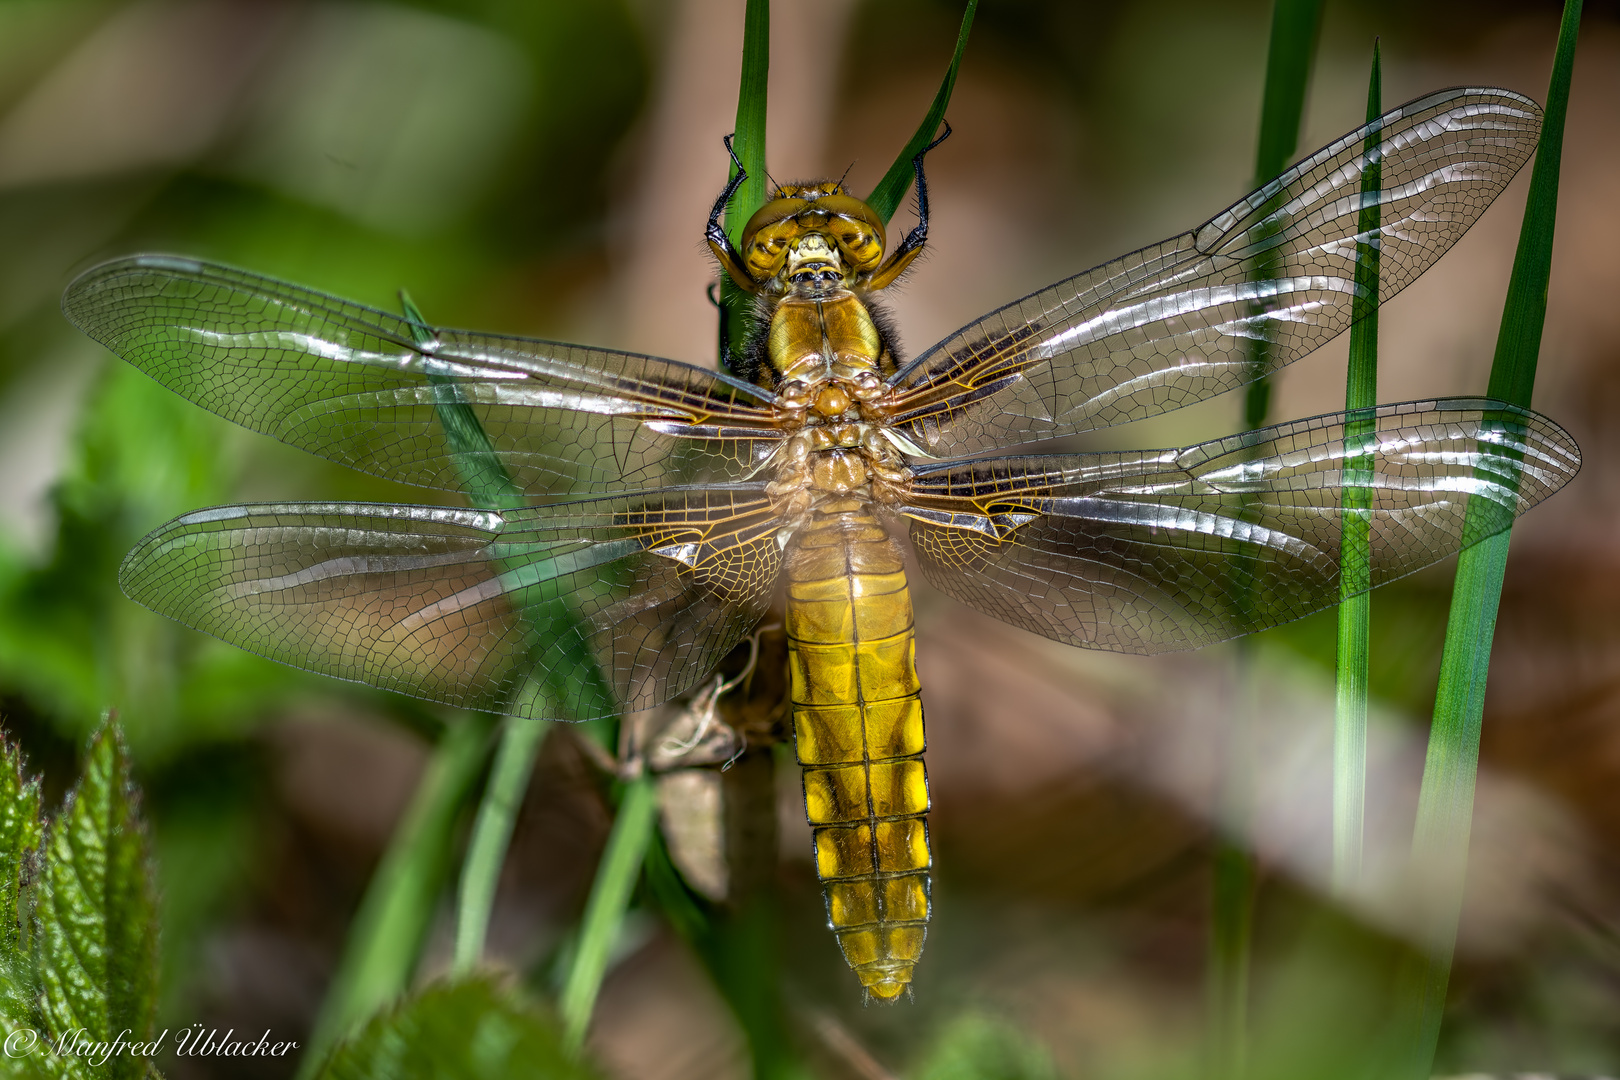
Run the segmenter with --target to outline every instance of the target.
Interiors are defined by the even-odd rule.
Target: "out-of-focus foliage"
[[[951,1019],[943,1029],[942,1036],[923,1063],[913,1073],[914,1080],[1056,1080],[1058,1075],[1047,1051],[1023,1030],[1002,1020],[978,1013],[967,1013]]]
[[[321,1080],[373,1080],[383,1076],[396,1080],[589,1080],[597,1074],[565,1055],[558,1025],[520,996],[481,977],[464,982],[435,984],[372,1020],[356,1035],[339,1046],[320,1073]]]
[[[170,1010],[179,1010],[198,974],[205,928],[263,872],[265,776],[259,726],[266,718],[326,701],[385,715],[430,734],[439,721],[412,703],[302,675],[193,634],[127,602],[116,587],[118,562],[139,536],[176,513],[235,498],[313,496],[431,501],[433,496],[363,479],[234,430],[77,339],[61,319],[56,300],[70,273],[105,255],[149,248],[209,255],[393,306],[395,290],[407,284],[438,321],[542,332],[602,270],[604,174],[645,93],[648,59],[641,31],[622,5],[490,1],[486,3],[167,4],[19,3],[0,6],[0,228],[8,253],[0,278],[0,456],[6,468],[0,517],[0,715],[46,772],[47,795],[60,792],[72,748],[115,705],[149,787],[166,923],[183,929],[163,936]],[[45,514],[26,506],[48,484]]]
[[[0,908],[8,915],[0,945],[8,992],[0,1006],[0,1025],[7,1033],[0,1069],[5,1075],[128,1078],[148,1076],[155,1043],[158,969],[155,889],[146,836],[119,731],[108,723],[90,741],[81,778],[48,830],[40,820],[38,785],[22,780],[20,757],[14,745],[6,745],[0,767],[0,818],[4,823]]]

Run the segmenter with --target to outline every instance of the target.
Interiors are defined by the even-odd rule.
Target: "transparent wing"
[[[415,327],[403,317],[246,272],[172,256],[143,255],[103,264],[76,278],[64,295],[64,311],[79,328],[175,392],[229,420],[360,471],[428,487],[462,491],[488,457],[450,446],[441,417],[446,406],[469,410],[518,491],[539,497],[747,479],[777,443],[764,391],[693,366],[627,353],[482,333]]]
[[[1452,89],[1420,98],[1341,138],[1191,232],[1128,255],[1028,296],[967,325],[909,363],[894,377],[893,420],[930,456],[955,456],[1080,432],[1155,415],[1243,385],[1312,351],[1351,325],[1357,239],[1379,244],[1381,297],[1388,298],[1408,285],[1457,241],[1532,155],[1540,129],[1540,110],[1532,100],[1500,89]],[[1357,237],[1367,137],[1376,129],[1380,142],[1381,186],[1377,194],[1382,224],[1376,236]]]
[[[1406,403],[1300,421],[1181,449],[1142,453],[992,458],[920,468],[905,511],[925,578],[952,597],[1014,625],[1069,644],[1121,652],[1152,653],[1192,649],[1302,617],[1340,601],[1340,543],[1348,516],[1359,516],[1369,527],[1371,578],[1348,591],[1364,591],[1438,561],[1498,531],[1568,482],[1579,469],[1579,450],[1568,434],[1545,417],[1484,398]],[[1351,485],[1361,490],[1364,510],[1345,510]]]
[[[126,558],[119,577],[126,594],[149,608],[257,654],[301,668],[466,708],[575,720],[651,707],[691,687],[753,629],[772,598],[780,562],[776,520],[762,491],[742,486],[732,489],[688,489],[495,512],[381,504],[272,504],[218,507],[182,516],[148,535]]]

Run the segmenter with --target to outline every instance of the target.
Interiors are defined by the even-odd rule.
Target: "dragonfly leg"
[[[926,243],[929,221],[929,204],[924,168],[924,157],[951,136],[952,130],[948,122],[944,122],[944,132],[920,151],[913,159],[917,196],[918,222],[895,249],[886,262],[875,270],[866,285],[872,289],[881,289],[893,283],[922,251]]]
[[[733,135],[728,134],[722,139],[736,171],[723,189],[713,205],[705,230],[705,238],[715,256],[736,285],[747,292],[755,292],[757,285],[745,266],[740,255],[727,235],[721,221],[728,202],[748,177],[732,146]]]

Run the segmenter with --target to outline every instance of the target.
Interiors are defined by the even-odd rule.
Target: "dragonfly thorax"
[[[911,479],[911,474],[897,448],[883,435],[882,424],[854,418],[859,414],[853,408],[843,416],[828,419],[812,416],[802,429],[785,439],[778,453],[776,477],[766,489],[788,518],[795,519],[830,498],[840,499],[850,496],[887,503],[899,500],[899,488]],[[823,394],[838,387],[831,383],[823,389]]]

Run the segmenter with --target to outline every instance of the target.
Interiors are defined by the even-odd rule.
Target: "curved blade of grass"
[[[953,92],[961,60],[970,35],[979,0],[969,0],[965,8],[953,54],[945,75],[924,119],[866,201],[887,224],[905,197],[914,179],[913,159],[933,140],[939,129]]]
[[[514,509],[524,505],[522,493],[497,455],[470,404],[464,400],[454,379],[429,373],[427,379],[435,394],[434,410],[449,444],[464,491],[473,505],[481,509]],[[407,292],[400,290],[400,300],[406,320],[410,323],[413,339],[419,347],[433,340],[433,331]]]
[[[404,991],[411,977],[449,871],[457,821],[472,796],[486,759],[496,718],[488,714],[471,713],[449,728],[435,751],[373,877],[348,934],[340,965],[318,1015],[298,1076],[311,1077],[334,1042]]]
[[[1489,656],[1511,534],[1506,526],[1459,555],[1413,841],[1413,865],[1440,871],[1433,879],[1441,883],[1430,953],[1411,958],[1399,972],[1396,999],[1403,1037],[1401,1075],[1415,1079],[1429,1076],[1439,1035],[1464,888]],[[1561,152],[1582,0],[1566,0],[1546,103],[1543,126],[1491,372],[1488,395],[1523,407],[1530,404],[1545,317],[1556,214]],[[1475,500],[1468,507],[1468,525],[1483,532],[1502,525],[1494,521],[1476,521]]]
[[[1218,839],[1213,862],[1210,958],[1208,975],[1209,1051],[1213,1075],[1221,1078],[1241,1076],[1246,1072],[1250,953],[1256,874],[1253,859],[1243,844],[1248,816],[1247,717],[1242,703],[1234,708],[1220,796],[1228,834]],[[1276,0],[1273,8],[1256,164],[1257,187],[1281,172],[1295,152],[1320,18],[1321,0]],[[1245,427],[1262,427],[1269,403],[1269,384],[1263,379],[1251,384],[1245,400]],[[1248,682],[1247,646],[1239,646],[1239,684]],[[1260,281],[1276,275],[1275,270],[1261,259],[1253,273]],[[1252,360],[1263,366],[1265,342],[1256,342]]]
[[[769,63],[769,0],[747,0],[739,93],[732,147],[748,178],[729,199],[723,223],[733,244],[739,243],[745,222],[766,202],[767,186],[766,157],[766,121]],[[720,369],[729,370],[732,356],[740,354],[748,328],[752,297],[735,285],[727,274],[721,272],[718,308],[718,345]],[[729,176],[736,175],[734,165]]]
[[[1370,618],[1370,556],[1372,445],[1367,441],[1377,423],[1370,414],[1365,420],[1349,419],[1345,431],[1346,443],[1343,534],[1341,545],[1341,581],[1336,662],[1332,883],[1335,894],[1344,895],[1360,875],[1364,834]],[[1380,229],[1381,140],[1374,130],[1364,142],[1363,201],[1359,216],[1355,279],[1357,290],[1350,338],[1345,410],[1373,409],[1377,404],[1377,371]],[[1372,125],[1381,115],[1381,55],[1375,40],[1367,103],[1367,122]],[[1352,442],[1362,451],[1352,457]]]
[[[515,819],[546,722],[515,717],[505,723],[495,765],[481,801],[462,868],[457,899],[457,917],[452,969],[464,975],[481,959],[501,867],[504,861]],[[429,374],[428,378],[435,391],[435,412],[452,450],[463,488],[473,505],[486,510],[522,506],[521,493],[495,452],[470,405],[462,399],[454,380]],[[432,338],[432,331],[408,293],[401,289],[400,300],[418,346]]]
[[[645,775],[625,785],[609,839],[593,883],[573,960],[565,979],[558,1006],[564,1025],[564,1045],[571,1054],[579,1053],[606,969],[611,950],[618,937],[625,912],[648,850],[657,813],[656,781]]]
[[[463,864],[458,894],[453,970],[463,974],[476,965],[481,958],[499,876],[533,764],[550,722],[536,718],[532,715],[506,718],[496,761],[481,802]],[[450,445],[465,493],[476,508],[499,510],[524,506],[523,495],[493,448],[476,415],[452,378],[428,375],[435,392],[435,413]],[[566,668],[569,674],[549,674],[528,680],[517,699],[536,698],[552,702],[573,700],[562,683],[576,678],[594,683],[593,694],[604,701],[608,692],[593,659],[582,652]],[[410,297],[403,289],[399,298],[417,344],[427,344],[434,332]]]

